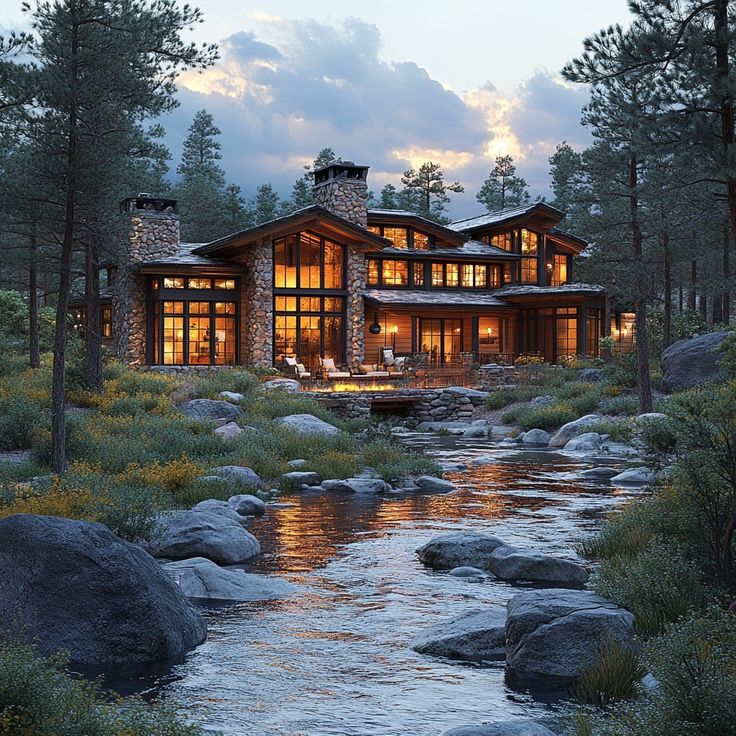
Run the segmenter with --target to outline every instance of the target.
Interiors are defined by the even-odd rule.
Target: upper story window
[[[368,230],[373,233],[379,235],[392,241],[393,247],[404,249],[425,250],[431,249],[432,241],[431,236],[412,227],[408,227],[376,225],[369,225]]]
[[[522,254],[520,277],[521,283],[526,284],[539,284],[539,255],[540,237],[538,233],[522,228],[520,234],[521,256]]]
[[[509,252],[513,251],[513,232],[507,232],[505,233],[498,234],[491,236],[486,235],[482,237],[482,241]]]
[[[504,271],[499,264],[448,263],[432,262],[431,267],[431,284],[433,288],[499,288],[503,283],[503,275]]]
[[[566,254],[555,254],[553,258],[550,283],[553,286],[559,286],[568,283],[569,278],[568,274],[569,270],[568,257]]]
[[[367,286],[376,286],[405,287],[409,285],[410,264],[407,260],[384,259],[379,259],[371,258],[367,260]],[[413,276],[413,282],[416,286],[416,276]]]
[[[273,245],[274,255],[274,288],[303,289],[344,289],[345,251],[344,246],[308,232],[303,232],[275,240]]]
[[[537,255],[539,252],[539,242],[540,238],[538,233],[522,228],[520,241],[521,243],[521,255]]]
[[[166,290],[172,289],[179,290],[232,290],[236,289],[236,280],[233,278],[213,278],[174,276],[164,276],[160,278],[155,278],[150,281],[152,290],[156,291],[160,288]]]

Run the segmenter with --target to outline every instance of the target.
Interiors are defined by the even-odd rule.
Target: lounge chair
[[[368,380],[369,379],[375,379],[390,378],[391,374],[389,371],[381,369],[379,365],[365,364],[360,364],[356,370],[352,371],[352,377],[356,379]]]
[[[394,354],[393,348],[389,347],[382,347],[381,355],[384,367],[390,374],[402,374],[406,367],[406,357],[395,357]]]
[[[297,379],[311,379],[312,375],[311,372],[307,371],[305,366],[299,362],[296,357],[285,357],[285,362],[287,366]]]
[[[350,371],[340,370],[335,364],[334,358],[320,358],[319,360],[323,376],[329,379],[348,379],[352,377]]]

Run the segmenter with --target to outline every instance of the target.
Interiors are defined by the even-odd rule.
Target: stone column
[[[247,348],[246,363],[267,367],[273,365],[273,253],[271,240],[250,247],[245,262],[246,270],[244,296],[246,301],[246,323],[241,325],[241,331],[245,331]]]
[[[367,268],[364,253],[356,250],[354,246],[349,246],[347,260],[348,294],[346,308],[346,358],[349,365],[354,368],[364,362],[365,348],[365,309],[363,291],[366,282]]]

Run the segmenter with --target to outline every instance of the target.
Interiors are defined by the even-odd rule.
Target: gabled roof
[[[207,244],[199,243],[179,243],[179,252],[175,254],[167,256],[151,261],[145,261],[139,265],[138,270],[142,271],[147,270],[165,268],[185,268],[208,267],[219,266],[232,268],[236,265],[229,260],[209,257],[197,254],[196,251]]]
[[[468,238],[466,235],[447,226],[425,217],[417,213],[405,210],[374,208],[369,208],[368,211],[369,224],[371,220],[390,221],[405,221],[408,223],[413,222],[421,229],[455,242],[461,243]]]
[[[482,228],[500,225],[524,218],[534,214],[541,214],[547,217],[554,219],[558,222],[564,218],[565,213],[543,202],[535,202],[530,204],[496,211],[473,217],[462,219],[449,224],[448,228],[461,232],[468,232]]]
[[[342,230],[349,232],[364,241],[383,248],[391,244],[391,241],[381,237],[350,221],[333,213],[320,205],[310,205],[283,216],[247,229],[237,232],[198,247],[192,252],[196,255],[209,255],[225,249],[235,244],[239,241],[247,241],[248,237],[253,240],[270,232],[311,217],[316,217],[338,226]]]
[[[573,243],[578,245],[582,248],[586,248],[590,243],[586,240],[567,231],[556,227],[547,231],[548,236],[554,239],[558,238],[562,241],[572,241]]]
[[[522,258],[520,254],[509,252],[495,246],[473,239],[467,241],[458,247],[448,248],[436,248],[428,250],[423,250],[399,248],[392,246],[385,248],[381,251],[381,255],[394,255],[406,258],[422,259],[443,258],[461,259],[496,258],[513,260]]]

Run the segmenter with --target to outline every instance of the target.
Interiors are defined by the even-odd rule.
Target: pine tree
[[[464,188],[458,181],[450,184],[445,183],[441,164],[432,162],[425,162],[417,170],[411,169],[404,172],[401,181],[405,187],[400,196],[400,202],[402,207],[418,213],[425,217],[441,222],[450,221],[443,214],[450,199],[448,192],[463,192]]]
[[[270,183],[266,183],[257,188],[255,197],[252,206],[252,216],[253,224],[256,225],[273,220],[284,213],[282,205],[279,196],[274,190]]]
[[[398,200],[398,193],[396,187],[392,184],[388,183],[381,189],[378,207],[385,209],[399,209]]]
[[[311,165],[304,166],[305,172],[300,178],[296,180],[293,186],[290,201],[290,210],[300,209],[308,206],[314,203],[313,189],[314,183],[314,171],[342,161],[336,154],[332,148],[327,147],[320,150]]]
[[[564,141],[557,145],[555,152],[548,160],[550,165],[550,173],[554,198],[551,204],[558,209],[566,213],[566,221],[569,225],[575,218],[575,212],[579,204],[576,197],[582,172],[582,156],[571,147],[568,143]],[[576,232],[575,227],[571,227],[572,231]]]
[[[516,176],[516,168],[510,155],[496,157],[494,167],[476,195],[476,199],[485,206],[488,211],[494,211],[526,204],[529,200],[528,185],[524,179]]]

